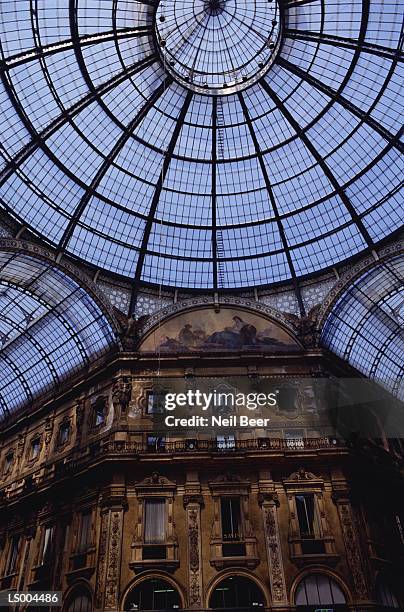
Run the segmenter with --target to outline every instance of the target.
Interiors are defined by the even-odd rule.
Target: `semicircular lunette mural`
[[[274,352],[285,352],[302,350],[298,342],[279,325],[272,321],[248,311],[234,308],[222,308],[218,313],[212,308],[204,308],[182,313],[164,322],[147,337],[140,345],[139,352],[190,352],[234,350],[254,350]]]

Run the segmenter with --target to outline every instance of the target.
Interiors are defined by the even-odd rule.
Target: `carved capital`
[[[279,507],[280,503],[278,495],[276,492],[260,492],[258,496],[258,502],[260,506],[261,506],[266,503],[273,504],[277,507]]]
[[[204,500],[202,495],[198,494],[188,494],[183,496],[183,504],[185,509],[188,505],[194,504],[197,505],[201,507],[204,507]]]

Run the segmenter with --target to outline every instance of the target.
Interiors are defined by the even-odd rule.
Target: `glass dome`
[[[136,282],[187,288],[223,288],[259,286],[304,276],[334,265],[378,243],[401,225],[399,186],[403,174],[400,107],[401,12],[399,0],[310,1],[286,0],[130,0],[36,0],[11,0],[2,15],[2,44],[0,201],[3,209],[58,250]]]
[[[92,364],[118,347],[117,336],[110,322],[92,296],[71,277],[49,262],[21,253],[2,251],[0,255],[0,421],[22,407],[27,407],[46,392],[55,391],[74,374],[88,371]]]

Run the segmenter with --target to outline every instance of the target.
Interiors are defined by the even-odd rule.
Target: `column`
[[[120,590],[120,580],[122,545],[123,527],[124,514],[127,506],[124,492],[121,487],[111,487],[108,492],[104,493],[102,501],[101,516],[101,524],[98,553],[98,570],[96,584],[96,608],[105,612],[118,610]]]
[[[201,522],[201,510],[204,504],[202,495],[200,493],[200,485],[196,474],[187,474],[188,478],[185,486],[184,505],[186,513],[186,521],[188,537],[188,579],[189,607],[196,609],[203,607],[202,560],[202,556],[201,547],[202,543]]]
[[[354,589],[354,595],[357,600],[363,602],[369,602],[369,594],[366,576],[366,572],[361,552],[359,540],[355,525],[355,520],[348,490],[336,489],[333,494],[333,500],[337,507],[341,525],[342,534],[345,546],[347,561],[351,572]]]
[[[277,511],[279,504],[279,500],[277,494],[273,491],[262,491],[259,495],[259,503],[261,507],[266,545],[273,609],[287,609],[287,595],[284,572],[278,524]]]

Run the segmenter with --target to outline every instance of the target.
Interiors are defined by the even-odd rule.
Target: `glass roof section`
[[[404,401],[404,368],[403,364],[404,346],[404,254],[386,263],[381,263],[358,279],[342,296],[335,305],[325,324],[322,336],[322,343],[365,375],[380,384]]]
[[[0,420],[21,407],[30,405],[33,400],[51,389],[55,389],[69,376],[86,368],[99,357],[112,349],[116,344],[113,329],[97,304],[83,288],[57,268],[48,263],[23,254],[17,254],[1,251],[0,256]]]
[[[0,206],[58,250],[132,280],[134,284],[148,283],[187,288],[224,288],[257,286],[293,279],[322,270],[375,245],[401,226],[403,214],[399,190],[403,174],[402,109],[402,8],[400,0],[286,0],[280,4],[276,0],[9,0],[1,16]]]

